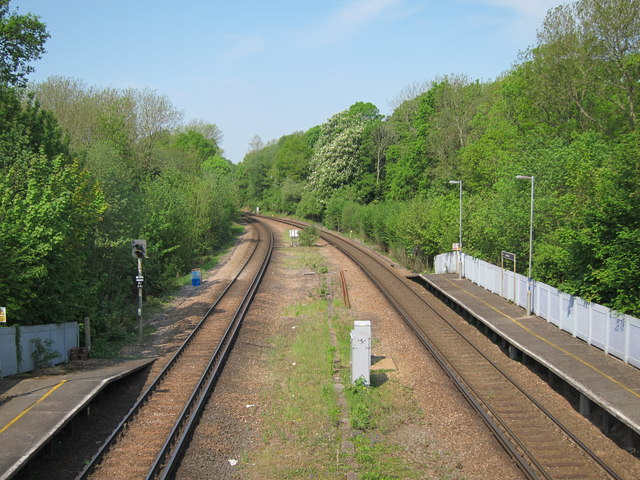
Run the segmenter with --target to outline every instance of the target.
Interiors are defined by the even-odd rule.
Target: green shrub
[[[320,232],[318,228],[314,225],[310,225],[301,231],[299,235],[300,244],[303,246],[314,246],[318,240],[320,236]]]

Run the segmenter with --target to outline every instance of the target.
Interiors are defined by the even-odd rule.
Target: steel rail
[[[148,480],[154,478],[164,479],[169,478],[174,474],[185,451],[191,435],[221,372],[225,361],[236,338],[243,319],[256,293],[271,258],[274,242],[273,232],[261,222],[268,234],[268,250],[259,270],[233,316],[232,320],[224,334],[223,339],[218,345],[199,383],[176,423],[146,478]],[[164,466],[163,463],[168,458]]]
[[[111,446],[115,443],[127,424],[129,424],[147,401],[153,394],[162,381],[176,364],[212,313],[222,300],[244,270],[251,261],[257,250],[258,241],[252,251],[252,252],[234,277],[218,296],[189,335],[170,359],[151,385],[147,388],[141,397],[140,397],[102,445],[98,451],[85,466],[81,472],[76,476],[75,480],[83,480],[87,479],[109,450]]]
[[[358,259],[338,243],[346,244],[371,258],[397,279],[409,291],[443,321],[447,324],[478,353],[534,405],[554,423],[581,449],[613,479],[621,478],[601,459],[578,438],[558,419],[505,372],[472,343],[458,328],[445,318],[412,289],[407,286],[402,278],[385,266],[383,261],[355,242],[349,240],[323,229],[320,235],[339,249],[356,263],[367,276],[371,279],[431,353],[474,409],[479,413],[482,419],[488,426],[498,441],[517,464],[527,478],[539,478],[538,474],[532,470],[527,461],[533,463],[544,478],[551,478],[542,466],[538,463],[533,454],[520,441],[517,434],[513,433],[495,410],[486,402],[482,400],[482,396],[466,381],[461,381],[464,377],[446,358],[438,348],[432,343],[421,329],[393,296]],[[280,219],[278,220],[301,228],[305,227],[303,223]],[[514,441],[526,455],[527,460],[512,446]],[[500,429],[505,430],[511,438],[507,438]],[[499,423],[499,428],[492,417]]]

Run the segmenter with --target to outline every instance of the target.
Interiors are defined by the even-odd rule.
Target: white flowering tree
[[[333,116],[321,127],[321,132],[315,147],[315,151],[311,161],[311,172],[307,186],[307,190],[313,192],[321,199],[325,200],[341,187],[355,183],[362,175],[366,169],[365,161],[363,157],[363,134],[368,123],[375,121],[380,117],[378,110],[375,106],[369,103],[358,102],[348,109]]]

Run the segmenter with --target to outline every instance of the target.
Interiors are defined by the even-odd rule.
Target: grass
[[[283,314],[296,320],[291,331],[272,339],[274,347],[269,363],[269,368],[273,376],[273,383],[264,395],[269,397],[269,407],[264,416],[263,447],[249,454],[249,465],[253,465],[245,478],[341,478],[339,468],[332,460],[335,456],[335,444],[339,443],[337,399],[332,380],[333,354],[327,323],[324,319],[327,306],[326,300],[315,300],[308,303],[291,305]]]

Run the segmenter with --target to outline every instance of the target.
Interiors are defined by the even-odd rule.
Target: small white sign
[[[453,243],[452,246],[452,250],[455,251],[459,251],[460,249],[460,244],[458,243]]]
[[[289,230],[289,234],[290,238],[295,238],[299,237],[299,230],[295,230]]]

